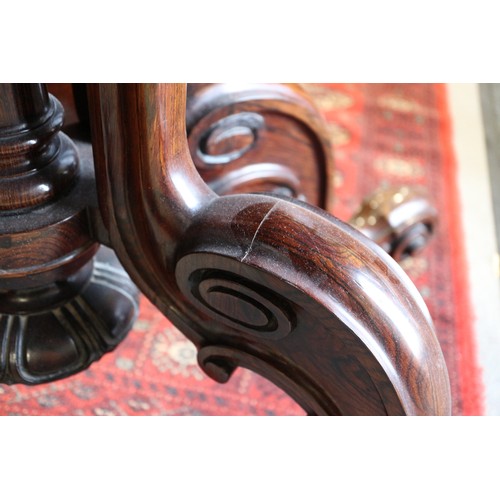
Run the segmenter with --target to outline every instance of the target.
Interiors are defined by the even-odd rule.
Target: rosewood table
[[[256,371],[286,391],[311,415],[449,415],[450,391],[446,366],[426,307],[413,284],[394,260],[421,249],[431,233],[435,214],[421,194],[402,189],[373,195],[348,225],[328,213],[332,188],[332,152],[320,117],[305,91],[296,85],[158,84],[94,84],[52,87],[63,102],[71,92],[73,102],[65,105],[78,127],[63,130],[63,106],[44,84],[0,84],[0,383],[40,384],[66,377],[86,368],[122,341],[136,317],[138,289],[196,345],[200,368],[217,382],[226,382],[238,366]]]

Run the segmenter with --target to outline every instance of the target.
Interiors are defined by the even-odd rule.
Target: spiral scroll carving
[[[199,146],[194,129],[207,130],[210,120],[201,124],[218,92],[223,100],[211,119],[217,121],[226,113],[228,92],[217,86],[202,91],[201,98],[189,103],[187,124],[194,153],[187,147],[185,126],[185,86],[166,84],[101,84],[90,87],[96,173],[104,223],[110,225],[110,240],[126,270],[145,293],[197,347],[200,366],[213,378],[224,383],[238,365],[255,371],[283,389],[301,405],[308,414],[385,415],[449,414],[449,386],[445,364],[425,305],[408,278],[377,245],[323,211],[299,201],[264,195],[217,196],[199,176],[192,161]],[[265,88],[282,92],[277,112],[292,109],[293,95],[282,88]],[[240,152],[252,141],[247,130],[238,137]],[[234,109],[230,112],[257,112],[264,104],[264,97],[250,109]],[[231,94],[229,101],[243,102],[245,91]],[[258,148],[254,147],[233,163],[249,158]],[[211,146],[221,145],[227,139],[221,136]],[[270,163],[283,164],[271,157]],[[205,174],[218,170],[206,168]]]
[[[210,187],[219,195],[242,193],[265,192],[278,194],[307,201],[324,208],[329,185],[333,177],[333,160],[325,128],[316,109],[298,86],[275,84],[262,84],[234,86],[221,84],[192,84],[188,88],[187,114],[186,118],[188,137],[192,158],[200,174]]]
[[[257,145],[259,130],[263,128],[265,123],[263,117],[256,113],[248,113],[242,112],[222,118],[208,128],[201,137],[197,152],[198,156],[207,166],[225,164],[240,158],[247,152]]]
[[[241,331],[260,337],[271,339],[278,339],[286,337],[292,331],[295,320],[293,312],[284,299],[268,288],[243,277],[230,272],[214,269],[198,269],[190,272],[187,284],[186,290],[193,301],[207,313],[218,320]],[[180,269],[183,274],[187,271],[188,264],[193,264],[196,260],[187,258],[180,265]]]

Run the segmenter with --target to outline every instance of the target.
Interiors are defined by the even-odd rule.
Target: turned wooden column
[[[101,251],[91,232],[87,210],[95,203],[95,183],[92,169],[80,165],[77,151],[71,140],[60,131],[63,123],[63,108],[42,84],[0,84],[0,382],[36,384],[57,379],[79,371],[117,345],[129,329],[136,314],[136,290],[109,250]]]

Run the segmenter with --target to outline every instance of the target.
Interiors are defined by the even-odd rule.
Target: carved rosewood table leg
[[[188,84],[186,123],[191,156],[200,175],[214,192],[220,195],[247,193],[273,193],[299,199],[334,213],[334,162],[330,140],[321,115],[308,95],[299,84]],[[349,223],[378,244],[398,261],[417,254],[428,244],[435,230],[437,214],[424,192],[419,188],[402,186],[381,189],[366,198]],[[80,129],[88,127],[88,108],[85,85],[54,85],[50,87],[67,102],[74,117],[79,116]]]
[[[45,87],[39,84],[0,84],[0,382],[35,384],[62,378],[81,370],[116,346],[131,326],[137,311],[136,290],[110,250],[101,250],[91,234],[87,210],[95,203],[95,181],[92,168],[80,166],[77,152],[70,139],[59,131],[63,120],[63,110],[58,101],[47,94]]]
[[[334,164],[331,146],[321,115],[303,89],[295,84],[220,84],[192,84],[188,86],[187,129],[191,155],[200,174],[213,190],[219,195],[258,192],[272,192],[305,201],[332,212],[334,197]],[[416,188],[399,187],[379,190],[365,200],[351,221],[352,225],[378,244],[399,262],[425,248],[433,233],[438,215],[424,193]]]
[[[220,195],[240,193],[271,192],[297,198],[322,208],[331,208],[333,188],[333,156],[330,142],[320,114],[307,94],[299,85],[293,84],[187,84],[187,112],[186,117],[189,147],[193,161],[201,176],[214,192]],[[88,112],[85,85],[52,84],[48,87],[58,98],[62,99],[73,120],[79,122],[79,128],[86,135],[88,123]]]
[[[194,164],[203,178],[218,195],[242,193],[271,192],[299,199],[322,208],[331,208],[333,188],[333,158],[332,151],[321,116],[308,96],[299,85],[291,84],[194,84],[188,85],[187,128],[189,145]]]
[[[334,164],[331,145],[324,122],[314,104],[302,88],[294,84],[220,84],[192,84],[188,86],[187,123],[188,140],[193,161],[201,176],[216,193],[221,195],[243,193],[269,192],[296,198],[332,212],[334,199]],[[433,233],[438,215],[421,189],[405,187],[381,189],[366,199],[351,221],[352,225],[378,244],[399,262],[425,248]]]
[[[218,197],[199,176],[191,158],[185,127],[186,89],[181,85],[126,84],[99,84],[90,86],[90,108],[98,191],[102,218],[112,245],[127,271],[150,300],[197,346],[199,363],[208,375],[225,383],[238,365],[254,370],[284,389],[310,414],[391,415],[450,414],[450,391],[445,363],[427,311],[413,284],[388,255],[358,232],[319,209],[306,204],[274,196],[244,194]]]

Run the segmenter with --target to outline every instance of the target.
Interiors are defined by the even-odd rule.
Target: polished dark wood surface
[[[42,84],[2,84],[0,96],[0,382],[39,384],[76,373],[117,345],[129,329],[137,311],[136,289],[110,249],[99,248],[99,243],[111,246],[135,284],[197,346],[199,364],[211,378],[224,383],[239,365],[254,370],[284,389],[311,415],[441,415],[450,413],[450,392],[445,364],[426,307],[410,280],[378,245],[317,207],[331,208],[332,153],[320,117],[304,91],[297,85],[257,85],[193,84],[135,84],[49,85],[68,108],[65,130],[75,132],[76,145],[61,130],[64,115],[59,103]],[[380,197],[368,200],[352,222],[396,257],[418,250],[435,220],[418,194],[392,193],[383,203]]]
[[[213,191],[220,195],[241,193],[274,192],[303,200],[322,208],[331,208],[333,203],[333,185],[334,165],[331,147],[324,124],[307,93],[297,84],[188,84],[186,122],[189,145],[192,159],[200,175]],[[73,126],[78,124],[78,136],[88,136],[88,113],[85,89],[83,84],[49,84],[48,89],[63,102],[66,113],[65,124],[74,130]]]
[[[202,178],[218,195],[259,192],[273,192],[302,200],[325,209],[333,203],[333,159],[331,147],[321,117],[308,96],[299,85],[289,84],[190,84],[188,88],[186,121],[189,145],[192,159]]]
[[[63,106],[40,84],[0,84],[0,382],[33,384],[46,382],[70,375],[85,368],[104,353],[115,347],[128,331],[137,312],[136,290],[110,251],[100,251],[89,221],[89,209],[96,206],[95,182],[92,165],[80,163],[78,153],[72,141],[60,131],[63,121]],[[114,289],[117,281],[122,290]]]
[[[294,397],[309,414],[390,415],[450,414],[450,393],[445,363],[425,305],[411,282],[390,257],[369,239],[319,209],[281,196],[242,194],[218,197],[197,173],[186,134],[186,87],[173,84],[97,84],[89,86],[89,105],[103,239],[110,242],[128,273],[146,296],[198,347],[200,366],[213,378],[224,383],[237,366],[245,366],[267,377]],[[252,137],[252,122],[240,122],[223,129],[210,143],[210,135],[204,147],[218,156],[247,149]]]

